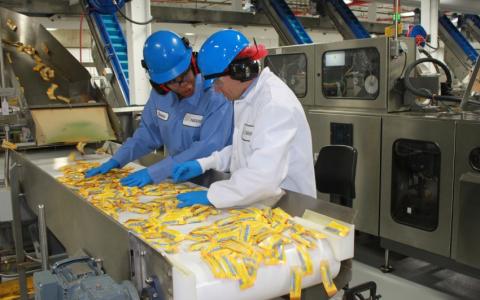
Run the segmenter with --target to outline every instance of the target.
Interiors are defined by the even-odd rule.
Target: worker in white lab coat
[[[269,204],[280,197],[284,189],[315,197],[316,192],[311,134],[303,108],[292,90],[280,79],[267,68],[260,70],[259,60],[268,54],[263,45],[249,45],[249,41],[241,32],[234,30],[222,30],[209,37],[202,46],[198,56],[198,62],[200,70],[205,79],[213,79],[216,91],[223,93],[226,98],[234,102],[234,130],[232,144],[209,156],[175,165],[173,169],[172,177],[175,182],[184,181],[197,176],[210,169],[231,173],[231,179],[214,182],[207,191],[198,191],[181,194],[177,196],[180,202],[179,207],[189,206],[195,204],[212,204],[218,208],[245,206],[261,201],[269,200]]]

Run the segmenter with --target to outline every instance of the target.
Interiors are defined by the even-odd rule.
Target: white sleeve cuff
[[[214,169],[216,168],[216,159],[215,155],[210,155],[210,156],[203,158],[197,160],[201,167],[204,174],[207,170]]]

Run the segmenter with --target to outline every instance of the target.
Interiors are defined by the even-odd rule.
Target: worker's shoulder
[[[208,89],[203,91],[201,102],[208,107],[213,109],[220,106],[225,105],[229,103],[228,101],[222,93],[216,92],[214,88],[210,88]]]
[[[296,96],[290,88],[277,77],[275,76],[267,79],[263,87],[263,97],[262,97],[265,101],[265,105],[272,106],[276,106],[283,107],[289,110],[295,110],[302,109],[301,104]]]

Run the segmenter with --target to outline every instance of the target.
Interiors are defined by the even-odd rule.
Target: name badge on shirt
[[[244,124],[243,130],[242,133],[242,140],[248,142],[251,140],[251,136],[253,135],[254,126],[249,124]]]
[[[202,124],[203,116],[199,115],[191,114],[192,113],[187,113],[184,118],[183,121],[183,125],[191,127],[200,127]]]
[[[156,114],[157,112],[157,117],[161,119],[162,120],[167,121],[169,117],[169,114],[168,113],[157,109]]]

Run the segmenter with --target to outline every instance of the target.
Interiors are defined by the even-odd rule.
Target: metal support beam
[[[16,164],[11,171],[11,185],[10,189],[11,193],[12,208],[13,220],[12,224],[13,234],[15,245],[16,259],[17,269],[20,291],[20,300],[27,300],[28,298],[26,275],[25,266],[25,257],[24,250],[22,229],[21,210],[21,202],[24,196],[21,192],[20,186],[21,172],[22,167],[20,164]]]
[[[426,32],[430,35],[430,43],[434,48],[439,48],[438,30],[439,4],[439,0],[421,0],[421,25],[425,28]],[[443,59],[440,54],[440,51],[436,51],[431,53],[434,58]],[[434,69],[432,65],[429,65],[429,70],[434,73]]]
[[[258,13],[254,14],[246,12],[220,11],[201,9],[181,8],[161,6],[151,6],[152,15],[157,22],[185,23],[194,24],[200,23],[205,24],[216,24],[254,26],[271,26],[271,22],[264,13]],[[337,30],[329,19],[324,18],[314,17],[297,17],[304,27],[310,29]],[[386,24],[367,22],[361,22],[365,29],[372,33],[383,34]]]
[[[369,22],[376,22],[377,14],[377,8],[378,6],[376,2],[370,2],[368,5],[368,13],[367,17]]]
[[[143,56],[143,46],[146,39],[151,33],[151,24],[143,25],[137,25],[127,21],[126,24],[126,34],[128,54],[129,85],[130,97],[130,105],[144,105],[148,99],[151,88],[144,69],[142,67],[140,62]],[[151,19],[150,4],[150,0],[138,0],[129,2],[126,6],[126,12],[128,17],[136,21],[142,22]]]
[[[236,11],[241,11],[242,9],[242,0],[232,0],[231,3],[231,10]]]

